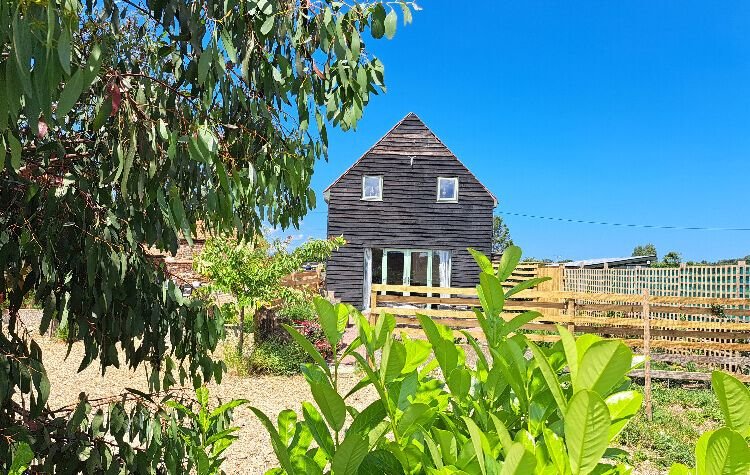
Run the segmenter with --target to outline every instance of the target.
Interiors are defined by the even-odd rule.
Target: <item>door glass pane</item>
[[[441,262],[440,257],[441,253],[435,251],[433,252],[432,271],[432,287],[441,287],[440,270],[440,266]]]
[[[374,284],[382,284],[382,259],[383,253],[382,249],[372,249],[372,265],[371,282]]]
[[[388,251],[387,256],[387,263],[386,284],[391,285],[403,285],[404,279],[404,253],[400,251]],[[393,292],[388,292],[389,295],[401,295],[401,293]]]
[[[410,284],[412,286],[427,286],[427,276],[429,257],[429,251],[411,251],[411,261]],[[413,293],[412,295],[427,296],[423,293]]]

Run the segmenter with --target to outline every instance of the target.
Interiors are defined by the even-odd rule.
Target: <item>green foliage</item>
[[[655,245],[649,243],[644,245],[639,245],[634,248],[632,255],[633,257],[640,256],[657,256],[657,251]]]
[[[155,473],[212,475],[221,474],[222,454],[236,438],[237,427],[230,427],[232,410],[247,401],[235,400],[210,409],[208,390],[203,387],[196,390],[194,399],[180,393],[165,393],[160,398],[131,389],[119,396],[89,401],[82,392],[78,404],[62,409],[54,420],[56,430],[51,436],[66,440],[64,454],[53,463],[61,473]],[[51,473],[50,455],[41,451],[32,451],[32,445],[22,442],[14,445],[10,473],[22,474],[34,459],[33,473]],[[18,438],[18,433],[5,433]]]
[[[549,348],[539,348],[516,330],[535,315],[529,312],[507,322],[501,317],[505,299],[513,293],[503,291],[502,283],[521,258],[520,248],[508,247],[496,272],[481,253],[472,252],[483,270],[478,288],[482,309],[476,312],[487,347],[483,346],[467,332],[462,333],[475,353],[476,365],[469,365],[464,348],[457,343],[454,331],[420,314],[418,320],[428,340],[413,340],[404,334],[397,340],[394,335],[395,317],[384,313],[372,323],[352,307],[316,299],[316,308],[327,339],[335,348],[349,319],[354,318],[359,336],[342,352],[334,352],[332,364],[328,365],[312,345],[302,345],[314,362],[303,365],[303,372],[318,408],[304,402],[301,417],[290,413],[276,426],[257,409],[253,409],[270,433],[280,466],[269,473],[332,473],[445,474],[449,473],[504,474],[552,473],[571,474],[630,474],[630,467],[614,460],[622,455],[609,447],[642,404],[640,394],[629,390],[626,375],[632,365],[632,351],[620,341],[603,340],[590,334],[577,340],[563,328],[558,328],[563,340]],[[338,392],[338,369],[344,356],[355,357],[363,373],[363,379],[345,395]],[[372,387],[379,397],[361,412],[347,404],[348,397],[365,387]],[[297,341],[301,337],[293,328],[286,328]]]
[[[173,410],[178,419],[183,422],[178,428],[170,427],[174,434],[178,434],[185,442],[188,457],[183,469],[187,472],[194,470],[200,475],[213,475],[224,473],[221,469],[221,465],[224,460],[222,454],[232,443],[238,437],[234,434],[239,428],[230,426],[232,409],[249,402],[245,400],[232,400],[213,409],[209,407],[209,390],[204,386],[195,390],[197,407],[189,407],[175,400],[169,400],[165,402],[165,406]]]
[[[682,261],[681,255],[675,251],[671,251],[664,255],[662,261],[663,267],[679,267]]]
[[[679,475],[717,475],[722,474],[737,475],[750,473],[750,408],[750,391],[747,386],[731,375],[715,370],[712,375],[712,385],[720,406],[723,413],[726,426],[718,429],[705,432],[698,440],[695,447],[696,468],[690,469],[684,464],[676,464],[671,467],[670,474]]]
[[[300,373],[301,364],[311,361],[307,353],[296,342],[282,341],[270,339],[265,341],[259,342],[254,345],[246,361],[248,373],[255,374],[291,375]]]
[[[673,464],[678,463],[689,465],[695,465],[693,445],[703,431],[717,427],[722,416],[717,399],[710,389],[698,388],[655,382],[652,391],[653,417],[651,421],[647,418],[644,410],[639,411],[633,419],[620,434],[619,440],[633,455],[633,461],[636,466],[645,461],[657,469],[665,471]],[[642,387],[635,387],[639,392],[643,392]]]
[[[195,386],[220,378],[224,367],[210,356],[223,334],[223,320],[198,299],[184,299],[178,286],[146,255],[146,248],[175,254],[181,234],[191,243],[199,220],[211,235],[230,234],[246,240],[259,232],[262,223],[285,227],[296,225],[316,201],[310,185],[314,162],[326,156],[328,127],[354,128],[373,94],[384,91],[382,63],[363,49],[365,33],[377,38],[394,35],[394,13],[380,1],[295,3],[231,0],[220,2],[168,0],[89,1],[73,0],[54,2],[1,0],[0,5],[0,279],[0,294],[8,301],[9,323],[0,332],[0,471],[10,470],[11,451],[27,443],[46,472],[99,472],[116,461],[136,473],[163,471],[164,450],[141,451],[141,439],[119,438],[115,453],[98,436],[98,417],[71,425],[61,417],[72,414],[46,410],[51,390],[40,349],[18,319],[18,309],[30,294],[45,307],[39,333],[45,333],[53,319],[65,325],[85,349],[79,369],[98,363],[104,373],[109,366],[148,367],[151,390],[190,382]],[[160,416],[146,408],[140,412],[133,433],[156,431]],[[400,2],[404,20],[410,20],[412,4]]]
[[[493,223],[492,246],[492,253],[503,253],[507,247],[514,245],[509,229],[501,216],[493,216]]]
[[[216,290],[232,294],[237,300],[239,308],[248,307],[255,308],[261,304],[268,303],[285,295],[281,280],[289,274],[299,269],[302,263],[314,256],[324,260],[336,249],[345,243],[342,237],[325,240],[313,239],[292,251],[288,251],[288,242],[279,240],[269,241],[262,237],[257,237],[251,241],[243,241],[233,237],[225,237],[208,238],[203,249],[194,259],[194,268],[210,280],[210,287]]]
[[[331,255],[335,251],[346,244],[346,240],[342,236],[338,236],[327,239],[310,239],[294,250],[294,255],[302,262],[325,262]]]
[[[311,299],[307,300],[306,295],[298,299],[284,299],[281,308],[277,311],[277,316],[280,320],[288,322],[301,321],[313,321],[317,319],[317,316]]]

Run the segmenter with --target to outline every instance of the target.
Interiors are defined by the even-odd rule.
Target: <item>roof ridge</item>
[[[351,165],[335,180],[327,187],[323,190],[324,198],[327,202],[326,196],[330,189],[335,185],[354,167],[371,152],[399,126],[407,119],[414,118],[418,120],[427,130],[439,144],[443,146],[460,165],[464,167],[467,171],[485,190],[492,198],[495,206],[498,206],[498,199],[482,182],[435,133],[415,112],[409,112],[383,135],[383,136],[370,147]]]

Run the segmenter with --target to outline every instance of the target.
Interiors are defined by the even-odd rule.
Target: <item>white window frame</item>
[[[362,191],[361,200],[366,201],[382,201],[383,187],[383,175],[363,175],[362,180]],[[365,184],[367,178],[377,178],[379,181],[379,192],[378,196],[365,196]]]
[[[439,176],[437,179],[437,192],[436,194],[437,198],[437,202],[445,202],[454,203],[458,202],[459,186],[459,182],[458,177],[443,177]],[[440,193],[440,185],[442,180],[452,180],[455,185],[454,190],[455,188],[455,198],[441,198]]]

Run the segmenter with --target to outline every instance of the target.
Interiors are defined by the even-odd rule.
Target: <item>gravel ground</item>
[[[44,361],[52,387],[49,404],[52,409],[77,404],[79,392],[86,392],[90,399],[121,394],[127,387],[147,391],[146,371],[142,368],[136,371],[111,368],[102,376],[98,365],[94,364],[78,374],[76,370],[83,356],[82,344],[75,344],[66,360],[67,344],[50,336],[35,337],[43,352]],[[214,404],[241,398],[249,400],[251,405],[260,409],[274,421],[281,410],[292,409],[301,414],[301,404],[305,401],[313,401],[308,385],[301,375],[289,377],[277,376],[240,376],[230,373],[225,375],[220,385],[212,384],[208,386]],[[229,474],[260,474],[277,465],[268,433],[251,411],[242,406],[234,411],[234,424],[239,427],[238,438],[226,452],[225,471]],[[376,395],[372,388],[366,388],[349,398],[348,403],[361,410],[374,400]],[[348,371],[339,376],[342,389],[345,393],[358,382],[360,376]],[[28,328],[33,331],[38,325],[39,311],[25,310],[21,315]],[[664,473],[647,462],[637,464],[635,473],[641,475],[653,475]],[[467,349],[467,360],[474,360],[473,352]]]
[[[66,361],[67,345],[56,338],[45,336],[36,339],[42,349],[45,364],[51,384],[49,405],[53,409],[77,403],[79,392],[86,392],[91,399],[119,394],[127,387],[147,391],[146,371],[142,368],[135,370],[109,368],[103,376],[98,365],[94,364],[78,374],[76,370],[83,356],[83,346],[75,343]],[[314,401],[303,376],[284,377],[276,376],[255,376],[241,377],[230,373],[225,375],[220,385],[210,384],[209,389],[215,405],[217,398],[223,402],[240,398],[248,399],[251,405],[263,411],[274,421],[281,410],[289,408],[301,413],[301,404],[305,401]],[[247,407],[241,407],[234,411],[234,424],[239,427],[238,438],[226,452],[225,471],[230,474],[260,474],[277,465],[267,431]],[[366,389],[355,394],[347,401],[360,411],[375,399],[375,393]],[[346,392],[358,382],[359,376],[352,373],[345,373],[339,376],[341,386]],[[35,328],[36,312],[26,312],[22,317],[30,329]]]

